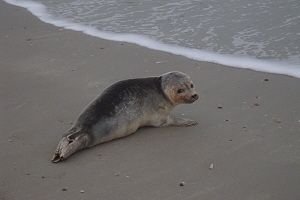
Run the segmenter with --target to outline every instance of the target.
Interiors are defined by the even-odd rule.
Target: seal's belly
[[[127,113],[123,113],[119,115],[99,121],[98,123],[94,125],[92,129],[92,133],[93,141],[91,146],[101,143],[109,141],[115,139],[127,136],[137,131],[138,128],[145,126],[153,126],[158,127],[165,123],[166,119],[166,114],[161,112],[155,112],[144,109],[144,112],[139,112],[139,114]]]
[[[119,138],[124,137],[133,133],[141,126],[141,123],[139,119],[133,119],[129,120],[125,118],[119,117],[118,119],[116,118],[112,118],[102,121],[99,122],[93,127],[92,132],[93,140],[92,145],[94,145],[105,142],[115,139]]]

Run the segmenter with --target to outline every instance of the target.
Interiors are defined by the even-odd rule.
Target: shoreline
[[[22,8],[0,2],[0,19],[2,26],[0,33],[0,76],[1,98],[0,105],[2,113],[0,123],[1,130],[0,157],[3,163],[0,173],[0,199],[10,200],[17,199],[130,199],[134,200],[151,199],[225,199],[300,199],[300,174],[299,170],[300,136],[300,79],[279,75],[227,67],[216,64],[196,61],[180,56],[153,50],[127,43],[109,41],[89,36],[83,33],[59,28],[42,22]],[[62,134],[68,129],[86,105],[103,91],[108,86],[116,81],[129,78],[152,76],[175,70],[184,72],[191,75],[195,86],[200,95],[199,101],[191,105],[183,105],[174,110],[174,114],[200,121],[198,126],[186,128],[143,128],[131,136],[95,147],[76,154],[60,164],[51,164],[50,159]],[[182,182],[186,182],[183,187],[178,185]],[[212,162],[215,168],[209,169]]]
[[[25,2],[20,2],[13,0],[3,0],[10,4],[24,8],[40,19],[42,21],[49,24],[69,30],[81,32],[94,37],[111,41],[128,43],[151,49],[186,57],[190,59],[202,62],[208,62],[235,68],[249,69],[260,72],[265,72],[274,74],[285,75],[300,78],[300,66],[296,64],[292,64],[278,60],[265,60],[253,58],[245,56],[226,54],[220,54],[203,50],[162,43],[146,36],[136,34],[122,33],[116,33],[101,31],[93,27],[88,26],[72,22],[72,21],[64,19],[59,19],[50,15],[47,11],[47,8],[43,4],[29,0]]]

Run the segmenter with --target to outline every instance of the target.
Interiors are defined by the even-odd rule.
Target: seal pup
[[[194,120],[175,117],[169,114],[177,104],[192,103],[198,99],[198,95],[195,90],[193,83],[190,77],[183,72],[169,72],[157,77],[151,77],[125,80],[117,82],[109,87],[84,110],[74,125],[60,140],[51,162],[56,163],[66,159],[74,153],[78,151],[95,145],[126,136],[135,132],[139,127],[150,126],[156,127],[169,126],[189,126],[198,124]]]

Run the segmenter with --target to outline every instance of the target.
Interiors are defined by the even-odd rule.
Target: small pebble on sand
[[[84,193],[85,191],[84,190],[80,190],[80,193]]]
[[[185,184],[185,182],[180,182],[179,186],[184,186]]]
[[[121,174],[119,173],[114,173],[114,176],[119,176]]]
[[[273,119],[273,122],[276,123],[280,123],[283,122],[279,119]]]
[[[214,164],[212,162],[209,167],[210,171],[211,170],[214,168]]]

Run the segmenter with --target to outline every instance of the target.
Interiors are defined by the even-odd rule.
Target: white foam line
[[[68,20],[56,18],[48,13],[47,8],[43,4],[36,2],[28,0],[25,1],[21,0],[3,0],[7,3],[25,8],[44,22],[52,24],[56,26],[64,28],[82,32],[86,34],[108,40],[126,42],[135,44],[152,49],[166,52],[187,57],[194,60],[211,62],[228,66],[232,67],[250,69],[257,71],[279,74],[287,75],[295,77],[300,78],[300,65],[293,65],[278,61],[264,61],[252,58],[247,57],[230,55],[220,54],[204,51],[197,49],[189,48],[173,45],[165,44],[157,41],[145,36],[135,34],[117,33],[108,32],[100,31],[96,28],[72,22]]]

